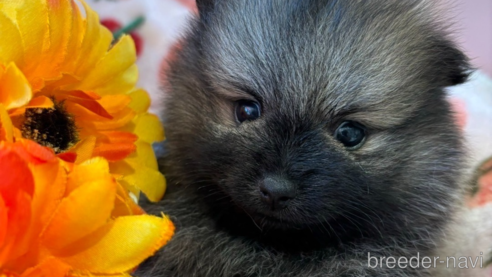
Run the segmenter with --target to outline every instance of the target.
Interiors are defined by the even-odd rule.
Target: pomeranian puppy
[[[465,193],[462,184],[463,152],[461,139],[443,88],[465,82],[469,69],[467,58],[453,45],[434,13],[429,0],[374,0],[370,1],[300,0],[198,0],[199,17],[193,21],[177,59],[172,62],[168,78],[169,92],[164,115],[167,139],[163,170],[168,179],[168,192],[161,203],[147,207],[150,212],[170,214],[178,230],[171,242],[139,269],[138,276],[228,277],[331,276],[430,276],[432,270],[423,267],[375,265],[382,257],[436,257]]]

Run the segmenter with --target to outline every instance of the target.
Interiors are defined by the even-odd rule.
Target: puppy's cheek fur
[[[236,119],[235,112],[235,102],[231,101],[232,100],[219,99],[214,107],[217,111],[217,116],[216,121],[212,123],[214,129],[221,130],[225,133],[228,129],[230,133],[234,129],[238,127],[238,123]]]
[[[400,212],[408,211],[406,221],[416,220],[417,223],[421,219],[430,220],[431,214],[435,221],[440,221],[451,213],[457,197],[460,193],[456,181],[450,172],[460,172],[460,168],[462,152],[459,137],[450,123],[444,130],[439,131],[426,129],[412,131],[404,130],[388,132],[380,132],[371,136],[363,147],[356,153],[358,162],[366,174],[373,177],[371,188],[379,187],[393,191],[395,197],[389,202]],[[422,197],[421,192],[426,192],[426,197]],[[451,143],[455,147],[448,147]]]

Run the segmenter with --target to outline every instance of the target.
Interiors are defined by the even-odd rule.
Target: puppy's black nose
[[[283,209],[287,207],[289,202],[295,197],[295,187],[292,183],[285,179],[276,177],[266,177],[260,184],[259,188],[260,196],[263,202],[267,204],[272,210],[279,210]]]

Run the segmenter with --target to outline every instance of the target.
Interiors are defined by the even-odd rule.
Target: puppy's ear
[[[196,4],[199,12],[201,15],[208,11],[209,10],[213,7],[216,1],[214,0],[196,0]]]
[[[468,78],[472,71],[468,59],[465,54],[454,45],[451,41],[445,40],[439,40],[435,48],[437,59],[435,62],[435,66],[434,71],[436,75],[439,83],[443,86],[452,86],[460,84],[466,82]]]

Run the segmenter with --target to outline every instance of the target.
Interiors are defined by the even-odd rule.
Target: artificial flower
[[[145,215],[132,215],[116,207],[118,203],[124,203],[118,190],[117,182],[109,170],[108,162],[102,157],[92,158],[78,164],[68,163],[56,157],[52,150],[29,140],[20,139],[15,142],[1,141],[0,146],[0,230],[0,276],[24,277],[33,276],[59,277],[68,276],[129,276],[129,272],[167,242],[173,234],[174,227],[168,218]]]
[[[141,190],[151,201],[159,201],[165,189],[165,179],[159,172],[151,144],[164,139],[163,130],[157,117],[146,112],[151,102],[146,92],[135,87],[138,76],[134,43],[127,34],[114,42],[111,32],[100,24],[98,17],[83,1],[65,0],[31,0],[27,1],[0,1],[0,28],[2,35],[0,46],[0,116],[1,122],[0,139],[14,141],[20,138],[27,138],[52,149],[62,159],[79,165],[95,157],[102,157],[109,161],[109,170],[123,187],[138,196]]]

